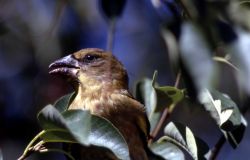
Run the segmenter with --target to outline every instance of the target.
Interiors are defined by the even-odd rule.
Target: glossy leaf
[[[205,108],[210,114],[212,117],[216,122],[219,126],[221,126],[227,121],[228,121],[233,112],[234,106],[230,105],[222,105],[222,103],[225,103],[220,99],[216,99],[214,98],[209,90],[205,89],[206,90],[203,90],[199,96],[199,101],[200,99],[201,104],[203,104]],[[225,102],[226,104],[226,101]]]
[[[200,102],[204,105],[205,109],[209,112],[212,117],[216,122],[225,136],[229,142],[234,148],[237,147],[241,140],[244,134],[245,129],[247,125],[247,124],[244,118],[241,114],[239,110],[237,105],[232,101],[230,97],[215,90],[210,91],[206,89],[206,90],[203,91],[199,97]]]
[[[129,160],[129,152],[127,144],[125,140],[119,131],[119,130],[114,127],[108,120],[98,116],[92,115],[91,124],[91,132],[89,136],[89,140],[90,144],[97,146],[104,147],[109,149],[120,159]]]
[[[204,142],[200,139],[194,136],[191,130],[187,127],[179,123],[176,123],[170,122],[164,129],[165,136],[160,139],[162,142],[163,140],[174,144],[184,149],[191,155],[193,159],[197,160],[206,159],[205,157],[208,152],[209,149],[205,142]]]
[[[57,110],[61,113],[61,112],[66,111],[70,103],[70,102],[75,95],[75,92],[71,93],[68,94],[63,96],[56,101],[54,105]]]
[[[169,106],[174,105],[181,101],[184,97],[183,91],[175,87],[169,86],[159,86],[156,84],[157,76],[157,72],[155,72],[153,77],[152,84],[153,87],[155,91],[157,100],[156,103],[156,108],[152,109],[156,112],[160,112],[162,111],[167,107],[171,107]]]
[[[45,133],[40,137],[43,138],[45,142],[62,142],[75,143],[79,143],[86,146],[91,145],[108,148],[110,150],[119,158],[124,159],[128,159],[129,155],[128,147],[126,142],[120,132],[107,120],[101,117],[89,114],[89,111],[79,110],[68,110],[64,112],[60,113],[52,105],[48,105],[38,114],[38,118],[39,122],[45,131]],[[60,99],[64,102],[67,99]]]
[[[41,135],[42,140],[45,142],[58,142],[73,143],[77,143],[77,141],[67,130],[59,129],[47,129],[49,130],[45,130],[44,134]]]
[[[90,124],[91,116],[89,112],[90,111],[76,110],[70,110],[62,113],[61,115],[58,110],[53,107],[52,105],[47,105],[38,115],[38,119],[40,124],[44,130],[53,129],[60,129],[65,130],[69,132],[69,136],[71,135],[76,141],[84,145],[89,145],[88,138],[90,131]]]
[[[154,112],[154,110],[156,107],[157,100],[156,98],[156,94],[154,89],[152,86],[152,80],[150,79],[143,79],[143,80],[137,83],[136,87],[136,91],[135,95],[137,100],[138,100],[145,105],[147,114],[149,119],[150,124],[151,128],[150,126],[151,131],[154,129],[160,117],[161,113],[157,112]]]
[[[66,123],[63,117],[57,109],[53,106],[49,104],[50,105],[45,106],[38,114],[37,116],[39,123],[44,130],[51,129],[66,129]]]
[[[136,87],[136,91],[135,96],[137,100],[144,104],[146,108],[147,114],[149,116],[151,112],[152,112],[156,105],[156,94],[153,87],[152,86],[152,80],[147,78],[146,78],[137,83]]]
[[[185,158],[183,152],[175,145],[174,144],[167,141],[163,139],[161,139],[161,140],[154,143],[150,146],[151,150],[156,154],[161,156],[162,157],[166,160],[185,160]]]
[[[182,91],[174,87],[168,86],[158,86],[157,82],[157,71],[155,71],[152,80],[148,79],[145,79],[136,84],[136,98],[142,103],[146,106],[147,114],[150,122],[151,128],[151,130],[153,130],[157,123],[163,110],[166,108],[176,104],[184,98],[184,95]]]
[[[164,86],[162,87],[155,87],[155,89],[157,97],[157,104],[156,111],[161,111],[165,108],[171,106],[169,105],[174,105],[181,101],[184,97],[184,95],[182,91],[174,87],[168,86]]]

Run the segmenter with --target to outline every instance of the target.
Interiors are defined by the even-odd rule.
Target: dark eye
[[[100,58],[98,55],[94,55],[89,54],[85,55],[85,57],[83,58],[83,62],[88,63],[94,62],[95,61]]]

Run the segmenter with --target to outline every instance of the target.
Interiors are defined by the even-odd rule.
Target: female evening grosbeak
[[[88,49],[84,49],[62,58],[54,62],[49,67],[49,74],[59,74],[68,78],[73,85],[76,91],[76,95],[74,99],[70,104],[69,109],[79,109],[90,110],[91,113],[108,119],[114,126],[118,128],[121,133],[124,137],[128,145],[131,159],[134,160],[147,160],[150,155],[152,154],[148,148],[147,141],[149,134],[149,123],[146,115],[144,106],[133,98],[131,94],[128,91],[128,76],[126,70],[123,66],[111,53],[104,51],[100,49],[90,48]],[[90,152],[95,149],[91,147],[76,146],[78,149],[72,147],[72,153],[75,157],[77,153],[77,159],[82,159],[86,160],[91,159],[118,159],[112,155],[105,152],[101,153],[97,151]],[[75,153],[80,148],[80,150]]]

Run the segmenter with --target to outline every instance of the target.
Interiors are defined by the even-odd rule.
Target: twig
[[[211,152],[211,154],[209,158],[209,160],[215,160],[219,153],[226,141],[225,137],[222,135],[217,142]],[[249,108],[250,101],[248,98],[247,100],[243,105],[241,109],[241,113],[244,115],[245,115]]]
[[[116,18],[112,18],[109,22],[109,27],[107,39],[107,44],[106,48],[107,50],[112,52],[114,43],[115,30],[116,24]]]
[[[214,147],[211,151],[211,156],[210,154],[209,160],[215,160],[219,153],[226,141],[225,137],[222,135],[217,142]]]
[[[170,115],[168,111],[168,108],[165,108],[161,117],[159,121],[154,129],[151,134],[150,139],[148,142],[148,144],[150,144],[154,141],[153,140],[157,135],[161,129],[165,121],[169,116]]]
[[[176,80],[174,86],[175,88],[179,88],[178,87],[180,83],[181,77],[181,72],[180,70],[177,74]]]
[[[173,110],[175,104],[171,104],[169,108],[167,106],[164,110],[159,121],[154,129],[151,134],[150,141],[149,139],[148,144],[151,144],[152,143],[154,138],[157,136],[161,129],[163,125],[166,120],[167,119],[168,119]],[[177,88],[180,82],[181,76],[181,72],[179,71],[177,75],[176,80],[174,86],[175,87]]]
[[[42,135],[46,132],[43,130],[44,131],[39,132],[30,142],[25,149],[23,153],[18,159],[19,160],[23,160],[27,157],[34,151],[32,146],[41,136]],[[37,143],[40,144],[40,143],[41,142]],[[35,146],[37,146],[36,144]]]

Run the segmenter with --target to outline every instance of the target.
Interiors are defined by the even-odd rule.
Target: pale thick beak
[[[79,62],[71,55],[64,57],[58,60],[57,60],[49,65],[49,74],[56,74],[68,76],[72,78],[76,78],[78,70],[80,69]]]

